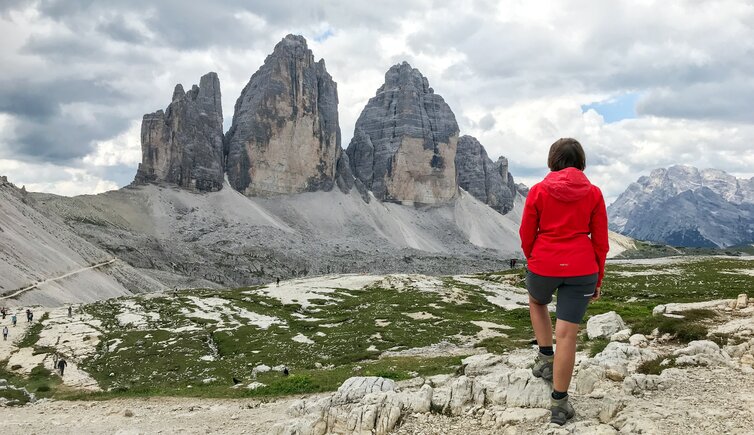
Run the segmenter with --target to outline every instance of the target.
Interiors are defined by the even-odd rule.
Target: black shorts
[[[573,277],[547,277],[538,275],[528,270],[526,281],[526,286],[530,296],[542,305],[547,305],[552,301],[553,295],[557,290],[556,318],[575,323],[581,323],[585,314],[591,298],[596,290],[598,278],[598,273],[589,275]]]

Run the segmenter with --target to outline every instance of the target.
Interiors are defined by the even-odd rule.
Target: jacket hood
[[[565,202],[570,202],[577,201],[585,197],[590,191],[592,185],[586,176],[581,170],[571,167],[558,171],[549,173],[545,178],[542,183],[547,192],[556,199]]]

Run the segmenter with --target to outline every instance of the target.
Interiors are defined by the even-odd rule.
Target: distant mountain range
[[[691,247],[714,247],[721,248],[754,243],[754,179],[739,179],[723,171],[714,169],[699,169],[688,166],[675,165],[668,168],[653,170],[649,176],[643,176],[633,183],[608,208],[610,229],[633,238],[676,246]]]

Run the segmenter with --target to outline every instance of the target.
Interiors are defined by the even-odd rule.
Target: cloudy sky
[[[493,159],[505,155],[517,180],[531,185],[545,175],[548,146],[559,137],[571,136],[580,139],[588,154],[588,176],[602,187],[609,201],[622,192],[628,184],[657,167],[681,164],[722,169],[741,177],[754,177],[754,4],[745,0],[500,1],[484,0],[285,0],[168,1],[3,0],[0,6],[0,174],[29,189],[69,195],[100,192],[130,184],[140,159],[140,122],[143,114],[166,108],[176,82],[190,88],[207,71],[217,71],[221,82],[226,130],[230,125],[235,98],[277,42],[290,32],[305,35],[316,58],[323,58],[338,85],[343,146],[348,146],[359,113],[383,81],[386,69],[404,59],[421,70],[455,112],[462,133],[477,136]]]

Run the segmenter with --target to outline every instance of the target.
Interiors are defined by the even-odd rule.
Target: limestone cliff
[[[253,74],[236,103],[232,125],[225,138],[226,166],[230,184],[237,190],[249,196],[263,196],[332,189],[334,183],[336,162],[340,148],[340,132],[337,109],[338,101],[336,84],[326,70],[324,60],[316,62],[303,37],[288,35],[277,45],[259,70]]]
[[[171,183],[187,189],[202,191],[216,191],[221,189],[223,184],[223,135],[221,97],[219,80],[216,73],[211,72],[201,77],[199,86],[194,85],[187,93],[179,83],[175,88],[172,101],[165,111],[160,110],[143,116],[141,136],[142,150],[142,162],[139,166],[134,183]]]
[[[506,158],[501,156],[495,163],[489,158],[486,151],[480,142],[472,136],[464,135],[459,138],[455,160],[459,186],[481,201],[487,204],[503,215],[512,209],[517,191],[516,185],[512,176],[508,171],[508,162]]]
[[[385,77],[385,82],[377,91],[375,97],[371,98],[357,121],[353,138],[348,147],[347,151],[353,175],[380,200],[426,204],[447,203],[457,196],[455,157],[459,129],[454,115],[442,97],[434,93],[427,80],[418,70],[404,62],[390,68]]]

